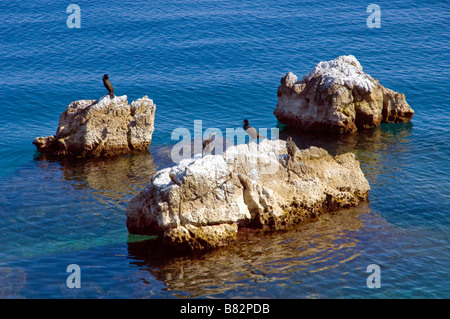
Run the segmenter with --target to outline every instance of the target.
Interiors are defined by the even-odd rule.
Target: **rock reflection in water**
[[[109,198],[115,200],[126,198],[128,199],[129,195],[134,195],[145,187],[156,172],[157,168],[150,153],[141,153],[139,154],[131,154],[114,157],[95,158],[87,159],[62,159],[58,161],[60,165],[64,179],[71,182],[72,188],[79,189],[91,188],[95,190],[94,195]],[[41,165],[46,165],[44,160]]]
[[[376,177],[385,167],[389,169],[396,166],[392,162],[396,157],[405,152],[410,145],[407,138],[412,133],[413,127],[412,122],[404,123],[382,124],[378,127],[371,130],[358,132],[354,134],[343,135],[341,136],[318,134],[313,134],[296,130],[286,127],[280,131],[280,139],[286,140],[288,136],[291,136],[296,144],[300,149],[315,146],[325,148],[332,156],[352,152],[356,155],[356,159],[360,161],[362,170],[370,183],[377,178]]]
[[[335,135],[315,134],[294,130],[288,127],[280,128],[279,138],[284,139],[291,135],[299,148],[307,148],[311,146],[316,146],[324,148],[333,155],[342,154],[350,151],[359,150],[377,151],[384,148],[386,142],[395,143],[402,143],[406,142],[406,137],[412,133],[413,123],[409,122],[407,123],[381,124],[380,127],[365,131],[361,131],[355,134],[341,135],[337,136]]]
[[[264,289],[265,283],[273,286],[273,282],[277,282],[281,285],[286,284],[299,284],[312,273],[336,267],[359,256],[357,231],[364,226],[360,220],[360,215],[370,211],[368,204],[365,203],[357,207],[330,214],[324,214],[312,222],[286,231],[263,234],[259,232],[240,230],[238,243],[198,256],[190,256],[171,258],[163,258],[160,252],[151,250],[149,243],[128,243],[129,258],[143,270],[149,271],[156,279],[164,282],[168,291],[173,291],[176,297],[199,297],[207,295],[221,297],[229,291],[239,287],[241,291],[248,289],[248,293],[253,297],[258,297],[257,289]],[[271,291],[264,291],[264,297],[268,295]]]

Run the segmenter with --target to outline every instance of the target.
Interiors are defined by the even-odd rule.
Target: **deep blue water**
[[[371,29],[366,26],[368,1],[213,1],[207,0],[151,1],[129,0],[77,1],[81,9],[81,29],[69,29],[66,25],[68,4],[45,0],[28,2],[9,0],[0,2],[0,217],[0,298],[229,298],[233,297],[288,298],[450,298],[449,263],[450,152],[449,77],[450,3],[446,1],[375,1],[381,7],[381,28]],[[171,165],[167,153],[173,128],[184,127],[193,130],[194,120],[203,120],[203,127],[237,128],[246,117],[257,127],[277,127],[277,121],[273,113],[277,100],[277,88],[281,77],[289,70],[302,77],[318,62],[353,53],[367,72],[384,86],[404,94],[415,113],[411,123],[382,125],[380,129],[342,138],[294,134],[298,146],[318,145],[335,154],[351,151],[355,153],[371,186],[370,201],[356,208],[324,216],[316,222],[261,238],[249,236],[242,245],[228,247],[197,258],[161,259],[159,254],[149,254],[142,237],[129,236],[125,224],[125,208],[128,201],[143,188],[157,169]],[[106,94],[101,79],[104,72],[109,74],[117,95],[127,95],[130,101],[148,94],[157,105],[156,126],[149,154],[85,161],[58,161],[39,158],[31,142],[38,136],[47,136],[55,133],[60,115],[73,100],[98,98]],[[81,289],[69,289],[66,285],[68,264],[78,264],[81,268]],[[381,268],[381,288],[368,289],[366,267],[377,263]]]

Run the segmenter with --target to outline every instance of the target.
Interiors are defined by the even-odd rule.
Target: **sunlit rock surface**
[[[107,95],[99,100],[81,100],[72,102],[60,116],[59,123],[56,134],[48,137],[38,137],[33,142],[39,152],[55,156],[86,157],[108,156],[147,151],[152,139],[156,107],[152,100],[145,96],[128,105],[127,96],[119,96],[111,97]]]
[[[363,68],[353,55],[339,57],[330,61],[321,62],[300,80],[294,74],[290,72],[283,76],[278,91],[278,102],[274,113],[279,121],[292,127],[296,127],[305,131],[321,131],[331,133],[352,133],[360,129],[368,129],[377,126],[382,122],[391,123],[407,122],[413,117],[414,112],[405,100],[405,95],[386,88],[379,84],[378,80],[363,72]]]

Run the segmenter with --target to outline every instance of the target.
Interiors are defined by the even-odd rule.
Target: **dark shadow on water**
[[[380,172],[387,169],[401,165],[402,162],[399,156],[407,151],[411,146],[409,137],[413,131],[413,125],[410,121],[406,123],[382,124],[378,127],[371,130],[357,132],[353,134],[339,136],[337,135],[332,135],[303,132],[286,127],[280,131],[280,139],[286,140],[288,136],[291,136],[296,144],[300,149],[315,146],[323,148],[329,152],[333,156],[350,152],[355,154],[356,158],[361,163],[361,168],[369,182],[375,179]]]
[[[313,133],[300,131],[286,126],[280,130],[280,139],[286,140],[288,136],[291,136],[296,144],[300,149],[315,146],[326,149],[332,156],[349,152],[362,151],[371,152],[375,152],[383,148],[383,145],[387,143],[395,143],[404,142],[404,138],[411,134],[413,129],[413,125],[410,121],[406,123],[384,124],[371,130],[363,131],[359,131],[353,134],[344,135],[340,135],[321,133]]]

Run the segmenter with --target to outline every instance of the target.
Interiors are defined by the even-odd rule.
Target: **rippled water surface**
[[[0,2],[0,99],[2,103],[0,153],[0,297],[5,298],[347,298],[449,298],[449,226],[450,188],[449,70],[450,6],[448,1],[378,1],[382,14],[381,29],[368,29],[366,4],[355,1],[171,1],[78,1],[82,11],[80,29],[66,28],[66,5],[41,0],[30,3],[16,1]],[[404,94],[415,113],[411,123],[382,125],[379,129],[341,138],[318,136],[284,130],[280,132],[281,139],[291,134],[299,147],[321,146],[332,154],[355,153],[371,186],[370,200],[355,208],[321,216],[318,220],[286,231],[266,234],[243,232],[238,244],[195,257],[165,258],[161,252],[149,250],[150,237],[128,235],[125,223],[125,209],[128,201],[142,189],[157,170],[172,165],[167,151],[178,141],[171,141],[171,131],[180,126],[193,131],[194,120],[202,120],[203,129],[214,127],[222,130],[240,127],[244,117],[257,127],[281,127],[272,113],[278,100],[276,94],[281,76],[290,70],[301,77],[320,61],[329,60],[344,54],[354,54],[367,72],[385,86]],[[31,143],[35,137],[54,134],[61,114],[72,100],[100,98],[106,92],[100,79],[104,73],[109,73],[117,95],[127,95],[130,101],[147,94],[157,105],[156,126],[149,154],[130,155],[107,159],[59,161],[39,156]],[[68,289],[66,266],[77,263],[82,269],[82,289]],[[369,289],[366,283],[370,263],[381,266],[381,289]]]

